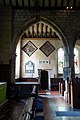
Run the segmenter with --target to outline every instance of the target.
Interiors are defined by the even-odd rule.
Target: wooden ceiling
[[[65,9],[72,9],[77,10],[75,9],[80,9],[80,0],[0,0],[0,6],[6,6],[19,7],[23,7],[29,9],[46,9],[50,10],[57,9],[62,9],[60,10]]]
[[[21,38],[21,39],[28,38],[54,38],[59,39],[59,37],[56,32],[52,27],[48,25],[43,22],[39,21],[41,22],[38,22],[29,27],[23,34]]]

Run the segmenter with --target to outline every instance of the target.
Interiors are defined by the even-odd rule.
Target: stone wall
[[[50,11],[46,10],[45,12],[45,10],[35,11],[23,9],[14,9],[13,11],[13,15],[12,13],[12,9],[8,7],[1,7],[0,10],[0,40],[1,38],[0,43],[0,63],[3,64],[8,64],[10,57],[11,49],[10,49],[12,45],[11,42],[12,44],[11,40],[14,40],[15,42],[15,37],[20,34],[18,33],[23,30],[24,26],[32,20],[32,18],[36,18],[40,16],[45,17],[43,18],[47,19],[57,26],[62,32],[66,38],[70,46],[72,46],[75,35],[76,35],[80,28],[80,12],[79,10],[73,11],[75,10],[56,10]],[[11,28],[12,26],[12,30]]]
[[[15,50],[16,46],[19,39],[18,39],[23,31],[27,26],[27,28],[35,22],[42,17],[46,23],[50,23],[52,25],[54,29],[56,28],[60,34],[62,39],[65,44],[66,42],[65,46],[71,50],[73,47],[73,41],[74,41],[77,34],[80,30],[80,11],[78,10],[54,10],[50,11],[46,10],[41,10],[37,11],[35,10],[19,9],[13,9],[9,7],[1,7],[0,10],[0,64],[9,64],[9,60],[11,59],[11,54],[14,54],[11,52],[14,52],[15,54]],[[13,50],[14,49],[14,51],[11,51]],[[64,40],[63,38],[64,36]]]
[[[46,20],[46,22],[48,22],[47,19],[54,25],[55,24],[58,28],[59,29],[60,29],[66,38],[68,42],[68,46],[69,45],[71,46],[73,42],[75,36],[78,31],[79,31],[80,27],[80,12],[79,10],[73,11],[75,10],[60,10],[46,11],[48,10],[44,11],[46,10],[40,11],[34,11],[23,9],[25,10],[19,10],[15,9],[17,10],[13,10],[13,37],[16,33],[16,36],[20,31],[21,30],[22,30],[24,26],[28,24],[33,18],[37,18],[36,19],[40,16],[44,17]]]
[[[11,30],[12,32],[11,27],[12,21],[11,23],[12,17],[12,12],[11,8],[7,8],[1,7],[0,10],[0,64],[9,64],[10,55],[11,53],[10,49],[11,45]]]

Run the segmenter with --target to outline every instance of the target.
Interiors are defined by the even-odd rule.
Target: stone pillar
[[[75,74],[74,63],[74,54],[69,54],[69,66],[71,69],[71,79],[74,78],[75,78]]]
[[[11,58],[10,63],[11,61],[11,83],[14,83],[15,81],[15,63],[16,55],[12,55]]]
[[[69,67],[69,55],[68,54],[64,54],[64,67]]]
[[[65,67],[70,67],[71,69],[71,79],[75,77],[74,62],[74,54],[70,53],[72,54],[65,54],[64,57],[64,62],[65,66],[64,64]]]
[[[64,58],[65,64],[64,62],[65,66],[66,67],[72,68],[71,69],[71,76],[70,74],[71,78],[70,76],[69,81],[73,81],[72,80],[75,76],[74,63],[74,54],[72,53],[68,54],[63,55],[66,57],[64,57],[65,59]],[[67,80],[65,82],[65,88],[64,97],[68,103],[70,98],[71,98],[71,104],[73,104],[72,100],[73,102],[73,90],[72,88],[70,92],[69,85],[69,84]],[[72,85],[72,87],[73,87],[73,86]],[[72,94],[71,95],[71,93],[72,93]]]

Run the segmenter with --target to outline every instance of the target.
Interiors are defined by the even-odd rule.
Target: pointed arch
[[[67,40],[65,36],[59,27],[54,23],[52,23],[54,22],[42,16],[38,16],[34,18],[33,18],[24,24],[21,28],[16,34],[13,39],[12,45],[11,48],[11,62],[14,58],[14,60],[11,64],[11,72],[12,76],[11,74],[12,78],[10,78],[14,80],[15,76],[15,61],[16,51],[16,47],[18,42],[21,38],[22,35],[25,31],[27,29],[31,26],[35,24],[40,21],[41,21],[46,24],[52,27],[52,29],[54,29],[58,35],[60,39],[60,41],[61,39],[64,45],[65,50],[68,51],[67,47],[68,49],[68,45]]]
[[[16,46],[22,34],[23,32],[24,34],[24,31],[32,25],[40,21],[42,21],[47,24],[51,26],[56,32],[57,34],[58,32],[59,37],[63,42],[64,46],[66,49],[67,51],[68,46],[67,48],[68,45],[67,40],[60,28],[54,23],[52,23],[54,22],[42,16],[38,16],[38,17],[32,19],[28,21],[28,22],[24,24],[20,30],[19,32],[18,30],[18,34],[17,32],[13,39],[12,45],[11,49],[12,47],[11,54],[15,54]]]
[[[75,47],[76,42],[79,37],[80,39],[80,26],[77,31],[76,29],[76,31],[72,40],[73,41],[73,45],[72,43],[73,47]]]

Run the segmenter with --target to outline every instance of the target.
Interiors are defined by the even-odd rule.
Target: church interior
[[[80,62],[80,0],[0,0],[0,58],[0,120],[76,120],[80,120]]]

